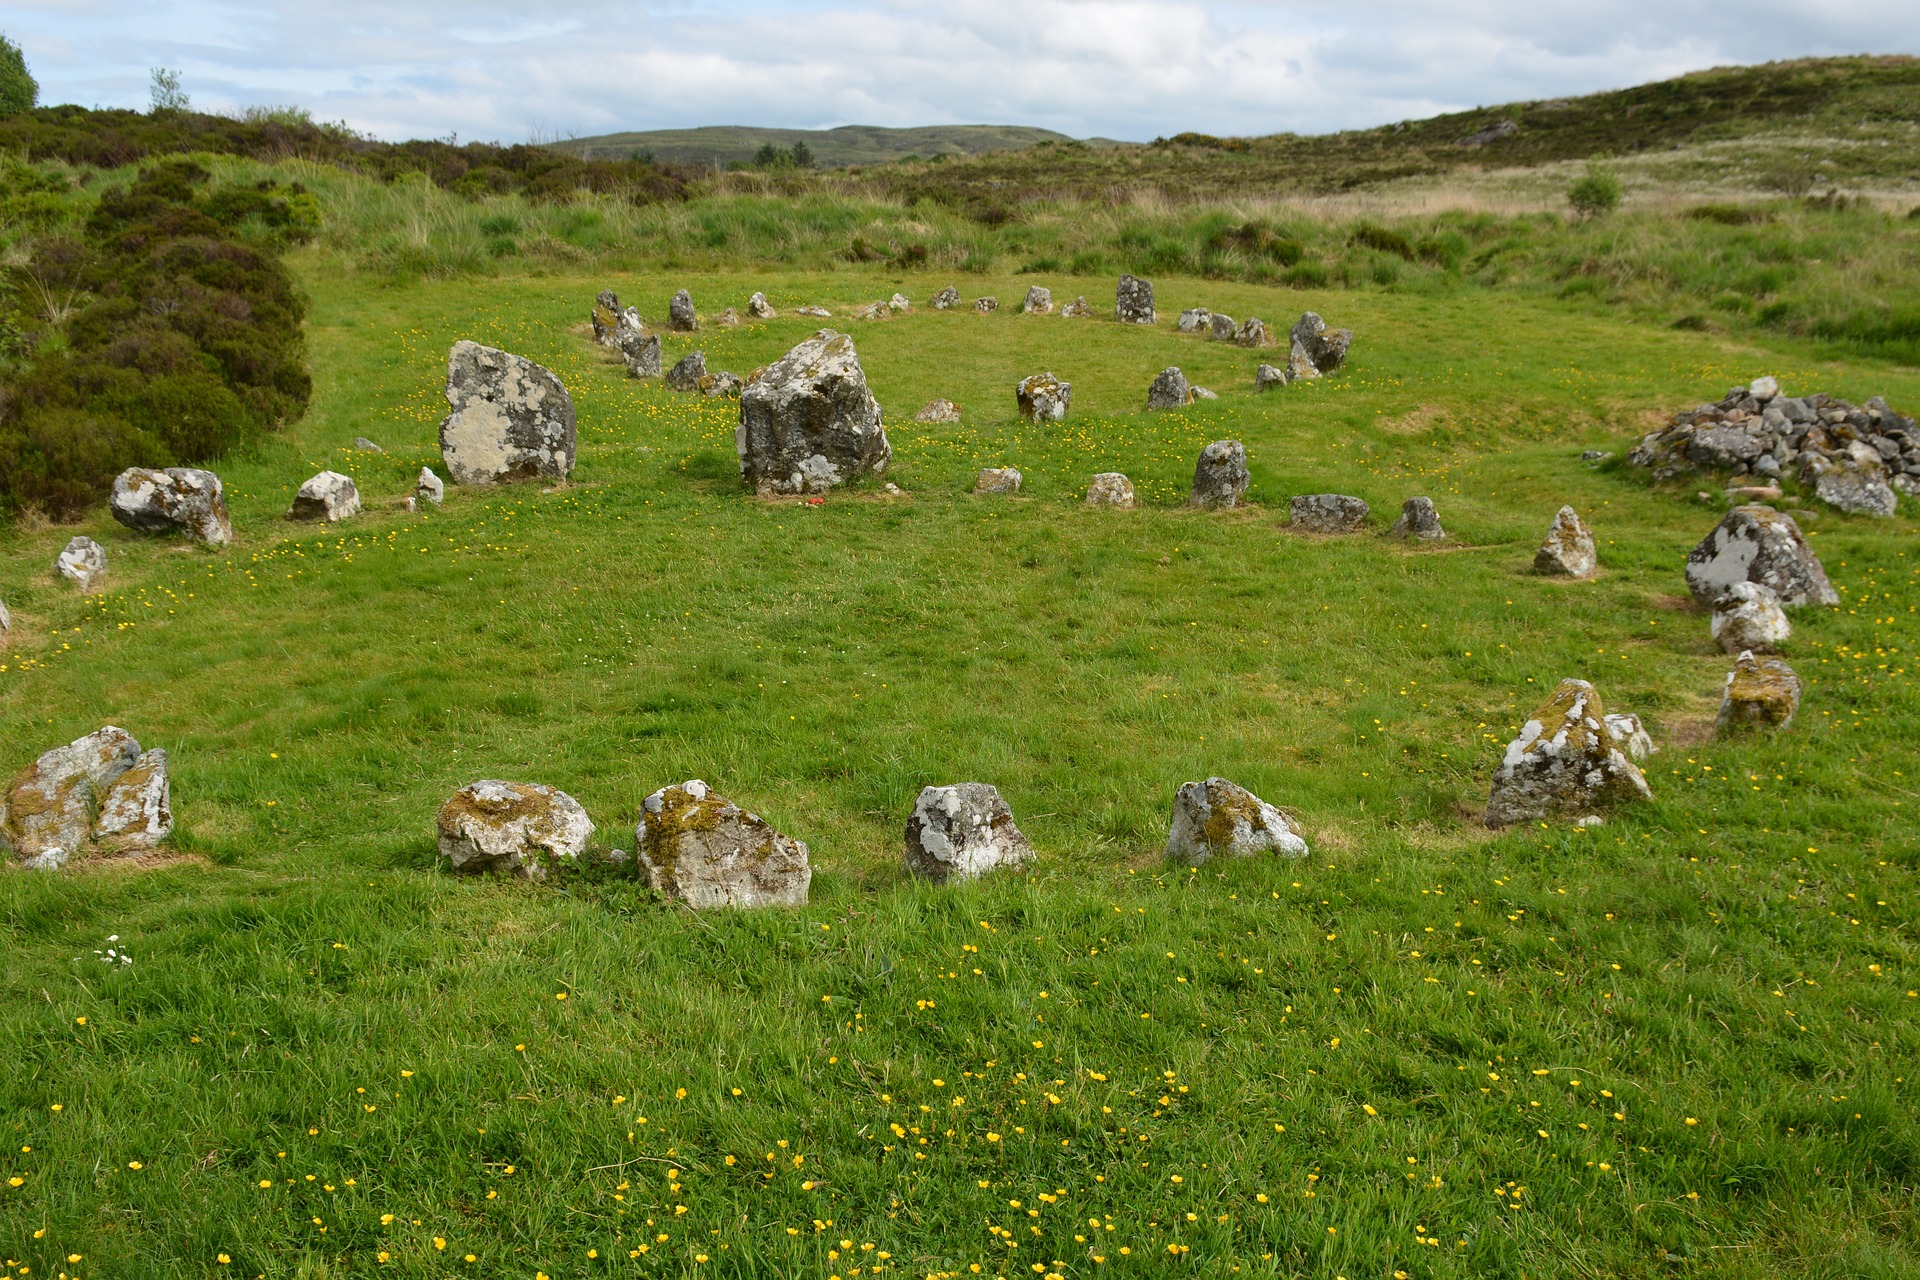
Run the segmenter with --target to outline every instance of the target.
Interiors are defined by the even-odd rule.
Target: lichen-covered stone
[[[739,396],[744,388],[744,381],[738,374],[723,370],[700,380],[700,391],[708,397]]]
[[[975,494],[1014,494],[1020,491],[1023,476],[1018,469],[1011,467],[1002,468],[983,468],[978,473],[974,490]]]
[[[1118,321],[1122,323],[1153,325],[1156,321],[1153,286],[1150,282],[1128,274],[1122,274],[1117,281],[1115,314]]]
[[[351,477],[332,471],[323,471],[304,482],[298,491],[287,513],[287,519],[331,523],[349,519],[362,513],[362,504],[357,488]]]
[[[611,289],[598,294],[591,316],[592,325],[596,341],[601,345],[612,348],[621,348],[624,333],[643,331],[644,325],[636,308],[622,306],[616,294]]]
[[[1176,792],[1166,850],[1167,858],[1197,867],[1216,856],[1249,857],[1268,852],[1293,859],[1307,856],[1309,848],[1292,819],[1245,788],[1221,777],[1185,783]]]
[[[1214,312],[1210,315],[1207,336],[1210,340],[1226,342],[1232,340],[1237,331],[1237,323],[1234,318],[1223,313]]]
[[[182,532],[205,545],[222,546],[232,542],[232,531],[220,479],[210,471],[179,467],[157,470],[135,467],[123,471],[113,482],[109,507],[114,518],[126,527],[147,532]]]
[[[384,450],[375,442],[364,436],[356,436],[352,444],[352,448],[358,451],[383,454]]]
[[[741,394],[741,416],[735,439],[743,479],[757,490],[784,493],[821,493],[863,475],[883,475],[892,458],[880,406],[871,393],[851,337],[823,328],[755,377]]]
[[[1887,469],[1882,462],[1848,457],[1818,470],[1813,482],[1815,494],[1822,501],[1842,512],[1888,518],[1897,514],[1897,498],[1891,486]]]
[[[1329,329],[1318,314],[1306,311],[1289,332],[1292,352],[1304,354],[1311,367],[1321,374],[1332,373],[1342,366],[1350,348],[1354,333],[1348,329]]]
[[[1296,531],[1315,534],[1347,534],[1361,529],[1370,516],[1370,507],[1364,500],[1354,496],[1337,494],[1295,495],[1290,504],[1290,523]]]
[[[831,311],[818,305],[809,305],[796,308],[794,314],[814,318],[831,318]]]
[[[1761,654],[1771,653],[1791,635],[1791,625],[1773,589],[1760,583],[1741,581],[1727,588],[1713,603],[1713,613],[1710,626],[1713,639],[1723,652],[1734,654],[1750,651]]]
[[[1405,500],[1401,513],[1389,530],[1389,536],[1426,541],[1443,540],[1446,536],[1437,514],[1437,510],[1429,497],[1417,496]]]
[[[46,752],[11,780],[0,800],[0,847],[33,866],[56,867],[90,848],[95,816],[113,785],[141,759],[141,747],[130,734],[111,724],[66,745]]]
[[[1291,379],[1288,370],[1263,362],[1257,368],[1254,389],[1256,393],[1263,393],[1285,386]]]
[[[1803,682],[1786,662],[1776,657],[1758,656],[1751,652],[1742,652],[1726,678],[1722,702],[1716,720],[1716,734],[1723,737],[1754,729],[1784,729],[1790,725],[1801,701]]]
[[[905,868],[909,874],[939,883],[972,880],[999,869],[1017,869],[1033,862],[1034,850],[1016,826],[1011,810],[996,788],[988,784],[964,783],[945,786],[928,786],[921,790],[905,828]]]
[[[748,314],[757,319],[771,319],[777,317],[778,313],[769,303],[763,292],[756,291],[750,296],[747,305]]]
[[[807,845],[780,833],[761,818],[713,794],[705,782],[695,779],[659,790],[645,799],[636,829],[637,859],[654,890],[698,910],[726,907],[804,906],[807,900],[811,874]]]
[[[1296,343],[1291,347],[1286,370],[1287,380],[1291,382],[1315,380],[1324,376],[1313,362],[1309,353],[1300,344]]]
[[[1638,762],[1659,751],[1637,713],[1609,713],[1604,718],[1606,724],[1620,746],[1632,760]]]
[[[740,326],[741,320],[735,308],[729,306],[724,308],[715,321],[718,326],[726,328],[734,328]]]
[[[11,631],[11,615],[4,601],[0,599],[0,635],[4,635]]]
[[[675,293],[669,303],[669,329],[678,332],[692,332],[697,330],[698,324],[694,303],[688,290],[683,288]]]
[[[932,298],[930,302],[931,308],[935,310],[948,310],[958,306],[960,299],[959,291],[953,286],[947,286],[938,291]]]
[[[662,376],[663,365],[661,340],[659,334],[643,333],[624,341],[620,349],[629,376],[641,378]]]
[[[570,474],[576,455],[575,411],[569,392],[552,372],[519,356],[468,341],[457,342],[450,351],[446,395],[451,411],[438,427],[443,461],[454,484],[485,485],[535,479],[564,480]]]
[[[1568,679],[1535,711],[1509,746],[1494,778],[1484,820],[1489,827],[1556,817],[1581,816],[1652,795],[1644,777],[1613,735],[1597,690],[1585,680]]]
[[[440,477],[429,468],[423,467],[416,482],[415,496],[418,501],[439,505],[444,501],[444,484]]]
[[[704,350],[696,350],[689,353],[668,370],[664,379],[666,386],[674,391],[695,392],[702,390],[702,380],[709,376]]]
[[[1070,409],[1072,389],[1071,384],[1057,379],[1050,371],[1023,378],[1015,387],[1017,407],[1020,416],[1038,424],[1062,421]]]
[[[1254,317],[1242,323],[1234,332],[1231,340],[1237,345],[1248,348],[1267,348],[1277,346],[1277,341],[1271,328],[1264,320]]]
[[[1205,335],[1211,334],[1212,313],[1209,308],[1199,307],[1182,310],[1177,321],[1177,330],[1182,333],[1194,333]]]
[[[1838,604],[1838,595],[1793,518],[1766,505],[1753,504],[1733,508],[1687,557],[1685,576],[1691,594],[1701,603],[1710,605],[1734,584],[1747,580],[1771,587],[1784,607]]]
[[[1193,404],[1195,392],[1179,367],[1168,367],[1156,376],[1148,389],[1145,408],[1150,411],[1180,408]]]
[[[1190,496],[1191,505],[1210,508],[1230,509],[1238,506],[1250,481],[1244,445],[1239,440],[1221,440],[1210,443],[1202,450],[1197,460]]]
[[[1060,315],[1065,318],[1084,318],[1091,317],[1094,313],[1093,307],[1085,295],[1078,295],[1074,300],[1064,305],[1060,310]]]
[[[868,322],[889,320],[893,314],[884,301],[877,300],[855,309],[850,315],[851,319]]]
[[[962,417],[961,409],[953,402],[944,398],[936,398],[923,407],[914,417],[915,422],[926,424],[948,424],[960,421]]]
[[[557,859],[576,860],[586,849],[595,828],[583,807],[569,794],[547,785],[481,780],[459,790],[442,807],[436,819],[439,851],[454,871],[510,871],[526,877],[541,877]]]
[[[1051,292],[1048,288],[1034,284],[1029,289],[1021,305],[1022,314],[1051,314],[1054,308]]]
[[[56,559],[55,568],[59,575],[70,581],[84,594],[91,594],[103,589],[103,581],[108,569],[108,561],[104,549],[88,536],[80,535],[72,538]]]
[[[1597,571],[1597,557],[1591,532],[1570,505],[1563,505],[1556,514],[1544,541],[1536,553],[1532,567],[1536,573],[1582,579],[1592,578]]]
[[[975,299],[974,308],[979,313],[988,313],[996,311],[998,307],[997,297],[986,296]]]
[[[167,752],[162,747],[143,752],[133,765],[109,786],[100,801],[93,834],[96,847],[113,852],[136,852],[155,848],[172,833],[174,822],[170,804],[170,778]]]
[[[1130,510],[1135,507],[1135,491],[1129,479],[1125,474],[1109,472],[1095,474],[1089,482],[1084,504],[1090,506],[1104,506]]]
[[[887,309],[891,312],[898,314],[908,313],[912,311],[911,301],[903,294],[896,292],[886,302]]]

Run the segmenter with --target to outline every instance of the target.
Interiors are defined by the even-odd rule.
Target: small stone
[[[1232,334],[1232,341],[1237,345],[1248,348],[1266,348],[1276,346],[1277,342],[1270,326],[1258,317],[1248,319]]]
[[[1659,751],[1637,713],[1610,713],[1605,716],[1605,722],[1616,741],[1632,760],[1638,762]]]
[[[75,584],[83,594],[92,594],[102,589],[108,565],[107,557],[103,548],[91,538],[82,535],[73,537],[56,559],[55,568],[59,574]]]
[[[110,510],[116,521],[129,528],[149,532],[181,532],[208,546],[223,546],[232,542],[232,530],[220,479],[210,471],[179,467],[160,470],[129,468],[115,478],[110,497]]]
[[[824,307],[814,305],[797,308],[795,314],[815,318],[830,318],[832,313]]]
[[[1597,558],[1592,534],[1571,506],[1563,505],[1557,513],[1543,542],[1534,559],[1533,568],[1535,573],[1589,580],[1597,571]]]
[[[1041,424],[1062,421],[1070,408],[1072,385],[1059,380],[1049,372],[1029,376],[1015,385],[1018,414],[1030,421]]]
[[[738,312],[730,306],[725,308],[716,319],[715,323],[721,327],[733,328],[739,326],[741,322]]]
[[[1759,502],[1769,502],[1777,500],[1783,495],[1778,485],[1750,485],[1731,487],[1724,491],[1725,498],[1736,503]]]
[[[1287,368],[1288,381],[1314,380],[1323,377],[1322,373],[1314,364],[1308,352],[1300,344],[1296,343],[1291,348]]]
[[[1289,859],[1306,857],[1310,850],[1293,819],[1244,788],[1222,777],[1184,783],[1176,792],[1165,856],[1192,866],[1200,866],[1216,856],[1251,857],[1268,851]]]
[[[576,860],[585,851],[595,828],[583,807],[567,793],[546,785],[483,780],[460,789],[444,804],[437,817],[438,850],[454,871],[511,871],[528,878],[541,878],[556,859]]]
[[[1020,308],[1023,314],[1050,314],[1053,310],[1053,303],[1050,290],[1042,286],[1036,285],[1030,287]]]
[[[665,385],[670,389],[685,392],[695,392],[702,389],[702,380],[709,376],[704,351],[696,350],[689,353],[668,370],[664,377]]]
[[[1231,341],[1237,330],[1237,323],[1232,316],[1217,312],[1210,315],[1207,337],[1214,341]]]
[[[1329,330],[1320,316],[1312,312],[1305,312],[1293,327],[1290,334],[1291,346],[1294,352],[1303,353],[1314,368],[1321,374],[1333,373],[1343,365],[1354,335],[1350,329]]]
[[[1084,318],[1091,317],[1094,313],[1094,309],[1085,295],[1080,295],[1060,309],[1060,315],[1065,318]]]
[[[1722,651],[1731,654],[1746,652],[1770,654],[1791,635],[1791,625],[1773,589],[1758,582],[1742,581],[1728,586],[1713,603],[1711,636]]]
[[[823,328],[756,376],[741,392],[736,444],[743,480],[758,491],[795,494],[823,492],[863,475],[883,475],[893,457],[883,424],[881,407],[872,395],[851,337]]]
[[[1210,508],[1230,509],[1239,505],[1250,480],[1244,445],[1239,440],[1221,440],[1210,443],[1202,450],[1196,464],[1190,499],[1191,505]]]
[[[45,752],[10,781],[0,799],[0,851],[9,851],[26,861],[50,855],[52,860],[42,867],[55,867],[88,848],[91,841],[95,814],[114,784],[142,758],[141,746],[125,730],[110,725],[61,747]]]
[[[1205,335],[1211,332],[1212,312],[1207,308],[1201,307],[1184,310],[1180,313],[1177,323],[1177,330],[1182,333],[1197,333]]]
[[[1389,536],[1427,541],[1443,540],[1446,535],[1438,517],[1436,508],[1429,497],[1419,496],[1407,499],[1404,503],[1401,514],[1389,530]]]
[[[1192,404],[1194,399],[1194,392],[1179,367],[1168,367],[1156,376],[1149,388],[1146,400],[1146,409],[1151,411],[1179,408]]]
[[[669,303],[669,329],[678,332],[695,332],[698,328],[697,314],[689,291],[683,288],[675,293]]]
[[[1011,809],[994,786],[975,782],[944,786],[928,786],[921,790],[905,829],[905,868],[909,874],[938,883],[973,880],[999,869],[1018,869],[1033,862],[1034,850],[1016,826]]]
[[[423,467],[417,479],[415,497],[421,501],[439,505],[444,501],[444,484],[440,477],[429,468]]]
[[[534,479],[565,480],[573,467],[576,449],[574,405],[565,387],[552,372],[518,355],[462,340],[450,352],[445,396],[452,411],[439,426],[439,445],[452,482],[464,485],[484,485]]]
[[[1363,527],[1370,515],[1369,505],[1358,497],[1336,494],[1295,495],[1290,504],[1290,522],[1293,529],[1305,533],[1335,535],[1355,532]]]
[[[1128,477],[1121,473],[1097,473],[1090,479],[1084,503],[1089,506],[1104,506],[1128,510],[1134,509],[1135,503],[1134,489]]]
[[[0,600],[0,636],[10,632],[11,626],[11,617],[4,600]]]
[[[385,452],[378,444],[363,436],[357,436],[353,442],[353,448],[359,451],[379,454]]]
[[[956,286],[947,286],[938,291],[931,299],[930,304],[932,309],[941,311],[952,309],[960,303],[960,295]]]
[[[621,353],[624,358],[628,375],[634,377],[659,377],[662,373],[662,346],[659,334],[644,334],[636,336],[621,347]]]
[[[976,299],[974,303],[975,311],[982,313],[988,313],[996,311],[998,307],[997,297],[985,296]]]
[[[896,292],[887,301],[886,306],[889,311],[898,314],[908,313],[912,311],[912,305],[909,299],[903,294]]]
[[[167,752],[160,747],[142,753],[131,767],[112,783],[101,798],[93,834],[96,846],[111,852],[135,852],[155,848],[173,832],[174,821],[170,805],[170,778]]]
[[[944,398],[936,398],[923,407],[914,417],[915,422],[926,424],[948,424],[958,422],[962,419],[962,410],[953,402]]]
[[[1776,657],[1759,657],[1747,650],[1738,656],[1734,670],[1727,675],[1722,703],[1716,721],[1716,736],[1728,737],[1746,730],[1762,728],[1784,729],[1789,726],[1800,704],[1804,684],[1787,663]]]
[[[338,522],[359,515],[362,510],[361,499],[354,481],[348,476],[332,471],[324,471],[307,480],[300,488],[287,514],[288,520]]]
[[[1601,450],[1585,450],[1580,455],[1582,461],[1593,463],[1605,462],[1615,456],[1611,451]]]
[[[1022,481],[1022,473],[1015,468],[984,468],[978,472],[974,493],[979,494],[1010,494],[1019,492]]]
[[[857,308],[850,315],[851,319],[868,322],[889,320],[893,314],[889,309],[884,301],[876,301]]]
[[[656,791],[645,799],[636,829],[636,856],[653,890],[696,909],[805,906],[812,874],[806,844],[781,834],[761,818],[713,794],[705,782],[695,779]]]
[[[1156,323],[1153,288],[1150,282],[1128,274],[1122,274],[1117,281],[1115,315],[1118,322],[1149,325]]]
[[[1285,386],[1290,380],[1289,371],[1263,362],[1256,369],[1255,393],[1263,393]]]
[[[755,318],[764,320],[776,318],[778,313],[768,302],[763,292],[756,291],[750,296],[747,306],[748,313]]]
[[[1778,380],[1771,376],[1763,376],[1752,381],[1747,388],[1747,394],[1762,403],[1769,402],[1780,394],[1780,386]]]
[[[1597,691],[1585,680],[1566,679],[1523,726],[1518,737],[1509,745],[1495,774],[1485,816],[1486,826],[1495,827],[1555,817],[1575,816],[1652,796],[1644,777],[1613,735]]]
[[[1216,401],[1220,398],[1217,393],[1208,388],[1195,385],[1191,387],[1192,395],[1196,401]]]
[[[1710,605],[1736,582],[1753,581],[1772,588],[1783,607],[1838,604],[1839,597],[1793,518],[1768,506],[1754,504],[1734,507],[1688,556],[1685,573],[1689,590],[1697,601]]]
[[[708,397],[732,396],[737,398],[743,389],[744,383],[740,376],[730,371],[721,371],[701,380],[701,392]]]

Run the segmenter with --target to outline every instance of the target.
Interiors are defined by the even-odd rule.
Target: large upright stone
[[[1486,825],[1496,827],[1560,816],[1583,817],[1618,804],[1652,796],[1644,777],[1614,736],[1597,691],[1585,680],[1566,679],[1532,715],[1508,748],[1495,774],[1485,817]]]
[[[1364,526],[1370,514],[1370,507],[1364,500],[1354,496],[1337,494],[1295,495],[1290,504],[1290,524],[1295,530],[1306,533],[1335,535],[1356,532]]]
[[[703,781],[696,779],[658,790],[645,799],[636,829],[637,859],[654,890],[698,910],[721,907],[805,906],[812,875],[806,844],[781,834],[757,815],[714,795]]]
[[[1437,541],[1445,538],[1445,533],[1437,514],[1437,510],[1429,497],[1419,496],[1407,499],[1403,504],[1402,512],[1388,531],[1389,536],[1425,541]]]
[[[1024,867],[1034,859],[1034,850],[1016,826],[1011,810],[995,787],[980,783],[965,783],[946,786],[927,786],[920,792],[905,828],[905,868],[909,874],[939,883],[976,879],[996,869]]]
[[[1193,389],[1179,367],[1168,367],[1155,377],[1147,392],[1146,406],[1148,410],[1164,410],[1184,407],[1192,404],[1195,398]]]
[[[484,485],[534,479],[565,480],[570,473],[576,456],[575,410],[568,391],[552,372],[522,357],[468,341],[460,341],[450,351],[446,395],[451,411],[439,426],[439,441],[447,471],[455,484]]]
[[[1748,652],[1770,654],[1791,635],[1791,626],[1775,592],[1761,583],[1742,581],[1729,586],[1714,602],[1710,627],[1712,636],[1724,653],[1735,654]]]
[[[1051,314],[1054,306],[1050,290],[1042,286],[1034,285],[1029,288],[1020,310],[1028,314]]]
[[[1321,374],[1332,373],[1343,365],[1354,335],[1350,329],[1329,330],[1320,315],[1306,311],[1293,327],[1290,334],[1292,352],[1303,354],[1314,369]]]
[[[669,329],[678,332],[694,332],[698,327],[697,318],[693,301],[688,290],[683,288],[675,293],[669,303]]]
[[[1726,677],[1722,703],[1716,719],[1716,734],[1723,737],[1754,729],[1785,729],[1791,722],[1801,701],[1803,682],[1786,662],[1776,657],[1762,657],[1743,651],[1737,658],[1735,668]]]
[[[1691,594],[1701,603],[1711,605],[1730,585],[1749,580],[1770,587],[1785,607],[1838,604],[1840,598],[1792,517],[1763,504],[1735,506],[1687,557],[1685,576]]]
[[[1570,505],[1563,505],[1557,513],[1543,542],[1534,559],[1533,568],[1536,573],[1582,579],[1592,578],[1597,570],[1597,558],[1592,534]]]
[[[106,791],[101,800],[93,834],[95,846],[109,852],[128,853],[155,848],[172,833],[174,822],[170,804],[170,778],[167,752],[162,747],[145,751]]]
[[[288,519],[331,523],[349,519],[362,513],[362,503],[355,483],[350,476],[331,471],[323,471],[304,482],[296,494],[287,514]]]
[[[126,527],[147,532],[181,532],[208,546],[227,545],[233,538],[221,480],[210,471],[179,467],[162,470],[129,467],[114,480],[109,505],[114,518]]]
[[[543,876],[556,859],[575,860],[585,851],[595,828],[583,807],[569,794],[547,785],[481,780],[457,791],[441,808],[436,820],[439,850],[454,871],[511,871],[531,879]]]
[[[696,392],[701,390],[709,374],[704,351],[696,350],[689,353],[664,374],[665,385],[672,390],[687,392]]]
[[[1209,443],[1198,456],[1191,490],[1190,503],[1195,506],[1226,509],[1238,506],[1250,481],[1244,445],[1239,440],[1223,440]]]
[[[892,459],[879,405],[870,391],[851,336],[823,328],[759,374],[741,393],[736,443],[742,478],[757,491],[781,493],[821,493],[863,475],[883,475]]]
[[[1116,285],[1116,319],[1122,323],[1153,325],[1156,321],[1153,287],[1150,282],[1129,274],[1121,274]]]
[[[1268,851],[1289,858],[1306,857],[1310,849],[1291,818],[1246,789],[1221,777],[1185,783],[1176,792],[1165,856],[1196,867],[1216,856],[1251,857]]]
[[[616,294],[608,289],[597,296],[591,319],[596,341],[601,345],[618,349],[622,347],[624,334],[644,331],[644,324],[636,308],[622,307]]]
[[[103,581],[108,569],[108,561],[104,549],[89,537],[79,535],[72,538],[56,559],[55,568],[59,575],[71,581],[84,594],[91,594],[103,589]]]
[[[90,847],[95,816],[114,784],[141,760],[141,748],[131,735],[116,726],[109,726],[45,753],[11,780],[0,800],[0,848],[13,853],[31,867],[55,868]]]
[[[1072,384],[1057,379],[1050,371],[1023,378],[1015,387],[1017,408],[1020,416],[1038,424],[1062,421],[1070,409]]]
[[[1133,509],[1135,505],[1135,491],[1130,479],[1121,472],[1097,473],[1090,479],[1084,503],[1089,506],[1104,506],[1127,510]]]

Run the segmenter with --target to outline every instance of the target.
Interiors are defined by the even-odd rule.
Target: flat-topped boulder
[[[752,380],[741,393],[736,445],[743,479],[757,491],[780,493],[821,493],[863,475],[883,475],[893,457],[883,424],[881,407],[872,395],[851,337],[825,328],[795,347]]]
[[[1038,424],[1062,421],[1069,411],[1072,392],[1071,384],[1058,379],[1050,371],[1023,378],[1015,387],[1017,408],[1020,416]]]
[[[695,332],[698,328],[698,322],[694,304],[689,291],[683,288],[675,293],[669,303],[669,329],[678,332]]]
[[[1050,314],[1055,309],[1050,290],[1044,286],[1032,285],[1029,289],[1021,305],[1021,312],[1028,314]]]
[[[558,861],[572,862],[585,852],[595,828],[583,807],[566,792],[544,785],[483,779],[458,790],[440,809],[436,822],[439,851],[453,870],[465,872],[508,871],[528,878],[540,878]]]
[[[1158,374],[1148,388],[1145,408],[1150,411],[1180,408],[1193,404],[1195,398],[1194,390],[1179,367],[1168,367]]]
[[[1084,503],[1089,506],[1103,506],[1131,510],[1135,505],[1135,494],[1133,485],[1125,474],[1113,472],[1095,474],[1089,481]]]
[[[975,494],[1012,494],[1020,492],[1023,476],[1016,467],[984,468],[978,472],[974,489]]]
[[[360,515],[362,504],[356,484],[351,477],[332,471],[324,471],[303,482],[286,514],[288,519],[302,521],[338,522]]]
[[[1746,652],[1770,654],[1791,635],[1791,625],[1773,589],[1761,583],[1741,581],[1727,588],[1713,603],[1713,613],[1710,626],[1712,637],[1724,653],[1735,654]]]
[[[105,551],[97,542],[83,535],[76,535],[55,559],[55,570],[60,576],[71,582],[83,594],[91,594],[102,590],[108,569],[108,558]]]
[[[1531,716],[1508,747],[1495,774],[1485,816],[1487,826],[1496,827],[1556,817],[1583,817],[1652,795],[1644,777],[1615,737],[1598,693],[1588,681],[1567,678]]]
[[[552,372],[522,357],[468,341],[460,341],[450,351],[446,395],[451,412],[439,425],[439,443],[448,474],[456,485],[486,485],[536,479],[566,480],[577,455],[574,405],[566,388]]]
[[[29,869],[54,870],[91,851],[136,852],[154,847],[172,832],[167,755],[163,749],[143,752],[138,742],[124,730],[111,725],[47,752],[13,778],[0,795],[0,851],[13,854]]]
[[[947,286],[939,290],[930,301],[931,308],[935,310],[948,310],[960,305],[960,295],[956,286]]]
[[[1153,325],[1157,318],[1154,305],[1154,290],[1150,282],[1130,274],[1122,274],[1117,280],[1115,316],[1120,323]]]
[[[1838,604],[1839,597],[1793,517],[1764,505],[1752,504],[1734,507],[1687,557],[1685,576],[1691,594],[1698,601],[1709,606],[1734,584],[1745,581],[1756,582],[1773,589],[1783,607]]]
[[[1295,530],[1306,533],[1332,535],[1352,533],[1364,527],[1370,515],[1370,507],[1364,500],[1354,496],[1338,494],[1311,494],[1293,496],[1290,505],[1290,524]]]
[[[999,869],[1019,869],[1034,861],[1034,851],[1015,823],[1011,809],[995,787],[978,782],[922,788],[905,828],[905,868],[910,875],[940,883],[973,880]]]
[[[962,413],[959,407],[952,401],[942,397],[931,401],[913,416],[915,422],[926,424],[948,424],[962,420]]]
[[[1558,511],[1541,546],[1536,553],[1533,564],[1534,572],[1545,575],[1584,579],[1592,578],[1597,571],[1597,557],[1591,532],[1570,505],[1563,505]]]
[[[1319,374],[1332,373],[1342,366],[1350,348],[1354,333],[1349,329],[1329,329],[1320,316],[1312,312],[1305,312],[1290,331],[1290,346],[1293,354],[1305,356],[1307,362]]]
[[[159,533],[179,532],[208,546],[222,546],[232,542],[232,530],[220,479],[211,471],[178,467],[159,470],[135,467],[125,470],[115,478],[110,497],[110,511],[116,520],[130,529]]]
[[[1250,481],[1244,444],[1237,440],[1219,440],[1204,447],[1197,460],[1190,495],[1190,504],[1199,507],[1230,509],[1239,505]]]
[[[701,350],[695,350],[682,357],[664,376],[665,385],[672,390],[687,392],[699,392],[702,388],[703,382],[709,375],[705,353]]]
[[[1742,652],[1726,678],[1722,702],[1716,720],[1716,735],[1725,737],[1756,729],[1783,729],[1789,726],[1800,704],[1803,690],[1803,681],[1786,662],[1778,658]]]
[[[1389,530],[1389,536],[1422,541],[1435,541],[1444,539],[1446,535],[1437,514],[1437,510],[1429,497],[1417,496],[1404,501],[1401,513]]]
[[[763,292],[756,291],[750,297],[747,304],[748,314],[757,319],[768,319],[777,318],[778,312],[769,303]]]
[[[653,890],[696,909],[802,906],[806,903],[812,874],[806,844],[777,832],[767,821],[714,794],[704,781],[694,779],[659,790],[645,798],[636,828],[636,854]]]
[[[1303,858],[1310,850],[1294,820],[1242,786],[1223,778],[1211,777],[1205,780],[1184,783],[1176,792],[1165,855],[1171,860],[1198,867],[1216,856],[1245,858],[1268,852],[1286,858]]]

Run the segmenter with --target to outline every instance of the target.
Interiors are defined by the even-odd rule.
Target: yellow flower
[[[230,1256],[224,1252],[216,1255],[217,1262],[221,1265],[226,1265],[230,1264],[231,1260]]]

